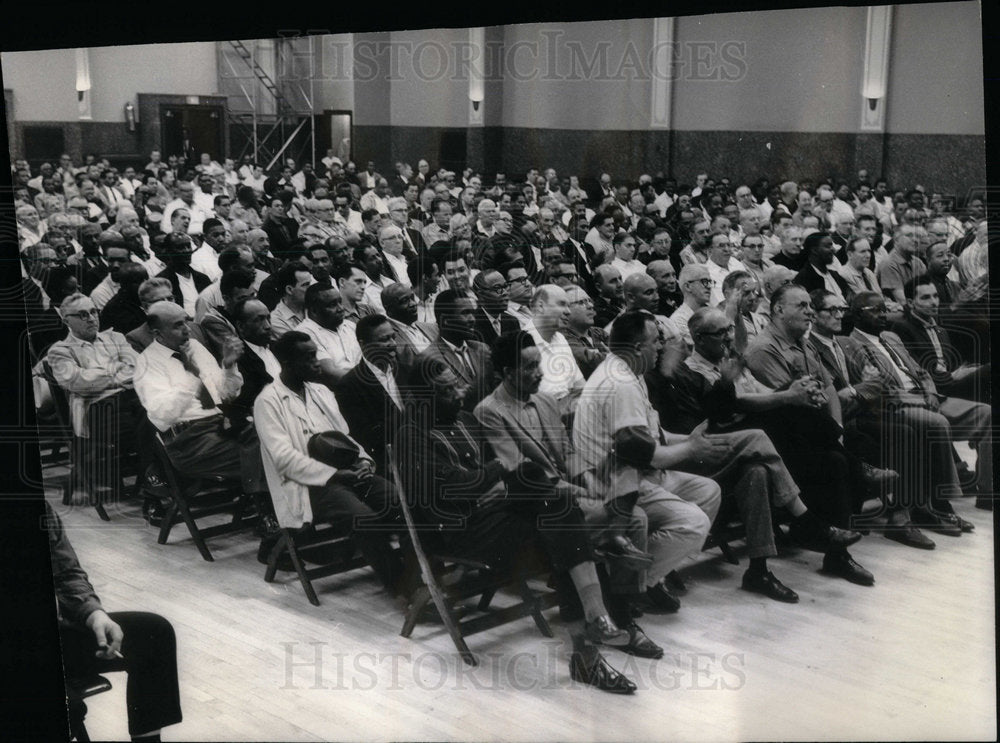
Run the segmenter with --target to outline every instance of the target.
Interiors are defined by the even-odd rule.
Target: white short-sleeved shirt
[[[656,441],[660,440],[659,416],[649,401],[647,388],[644,380],[636,376],[623,360],[612,353],[600,364],[587,381],[577,405],[573,426],[573,442],[583,470],[594,470],[597,480],[608,488],[608,494],[613,497],[636,491],[643,476],[640,470],[630,465],[611,466],[610,456],[614,451],[615,433],[628,427],[638,427],[647,431]]]

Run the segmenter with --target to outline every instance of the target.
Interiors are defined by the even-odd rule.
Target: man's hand
[[[718,364],[722,379],[728,382],[735,382],[742,374],[744,367],[742,360],[737,357],[729,357],[720,361]]]
[[[222,366],[225,368],[231,368],[243,354],[244,350],[243,342],[238,338],[229,337],[225,340],[222,352]]]
[[[978,371],[981,365],[977,364],[964,363],[954,370],[951,375],[953,380],[956,382],[960,381],[965,378]]]
[[[729,457],[732,452],[732,446],[725,436],[709,434],[703,429],[695,429],[689,437],[687,442],[691,447],[692,453],[699,459],[704,459],[708,461],[718,461]]]
[[[862,380],[865,382],[880,381],[882,376],[878,369],[870,363],[866,363],[862,371]]]
[[[94,633],[98,648],[94,655],[98,658],[109,660],[121,657],[120,651],[123,633],[119,625],[112,620],[105,611],[98,609],[88,616],[85,623],[88,628]]]
[[[790,404],[808,407],[816,407],[816,394],[818,387],[815,381],[812,377],[800,377],[792,382],[787,391],[790,397]]]

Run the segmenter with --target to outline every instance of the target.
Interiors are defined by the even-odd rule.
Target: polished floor
[[[634,697],[614,697],[571,682],[567,666],[567,649],[553,609],[556,639],[544,639],[527,619],[470,638],[481,664],[474,669],[462,664],[441,624],[421,624],[409,640],[398,636],[404,615],[366,569],[318,581],[320,607],[310,606],[293,574],[279,573],[278,583],[266,584],[249,531],[212,540],[215,563],[202,561],[182,524],[162,547],[132,502],[111,509],[111,523],[101,522],[92,507],[59,507],[54,480],[65,470],[49,468],[47,495],[60,510],[72,541],[107,610],[150,610],[169,618],[177,632],[184,721],[162,733],[167,741],[303,741],[480,740],[484,741],[973,740],[996,739],[995,610],[992,513],[974,509],[971,499],[956,500],[956,511],[976,524],[976,532],[957,538],[933,535],[938,549],[926,552],[901,546],[873,532],[851,551],[876,576],[876,586],[864,588],[818,574],[821,555],[793,549],[771,563],[772,571],[801,596],[799,605],[780,604],[737,589],[746,558],[739,567],[727,564],[715,549],[703,553],[681,570],[690,585],[679,614],[641,618],[647,633],[667,650],[661,661],[634,659],[610,649],[606,657],[640,686]],[[113,690],[90,700],[87,724],[93,740],[127,740],[123,675],[111,674]]]

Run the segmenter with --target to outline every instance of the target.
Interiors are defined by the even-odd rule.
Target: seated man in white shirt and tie
[[[322,381],[332,388],[352,368],[361,360],[361,350],[355,335],[355,324],[344,322],[345,314],[340,293],[337,288],[328,283],[319,282],[310,286],[305,295],[305,305],[308,317],[295,328],[310,337],[317,346],[317,357],[322,373]]]
[[[546,284],[534,291],[530,305],[532,312],[532,323],[526,330],[531,334],[541,354],[541,368],[543,375],[539,390],[559,400],[563,415],[573,409],[586,380],[575,360],[572,349],[562,333],[570,313],[569,302],[565,291],[556,285]]]
[[[243,350],[242,341],[228,343],[221,356],[221,366],[203,345],[191,338],[185,311],[175,303],[162,301],[148,307],[148,321],[155,339],[138,358],[134,380],[136,392],[152,424],[158,431],[171,462],[178,471],[189,477],[214,475],[232,479],[241,478],[240,450],[236,440],[224,428],[224,420],[219,405],[235,398],[241,389],[243,380],[236,364]]]

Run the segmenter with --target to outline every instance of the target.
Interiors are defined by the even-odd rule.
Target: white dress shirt
[[[562,334],[558,331],[554,333],[549,341],[545,341],[532,323],[527,329],[534,339],[541,356],[541,369],[544,375],[538,390],[561,400],[574,389],[581,389],[586,381],[573,355],[572,349]]]
[[[363,363],[368,367],[387,394],[399,410],[403,409],[402,399],[396,382],[392,374],[384,371],[372,364],[367,359],[363,359]]]
[[[309,317],[297,326],[295,330],[308,334],[317,345],[317,359],[321,361],[329,359],[333,361],[337,369],[345,373],[354,367],[362,359],[361,350],[355,335],[355,324],[346,321],[341,324],[335,332],[321,326]]]
[[[109,274],[91,291],[90,298],[94,305],[98,310],[102,310],[118,291],[120,287],[118,283],[112,280]]]
[[[280,364],[269,347],[257,345],[245,340],[246,346],[263,361],[267,373],[274,379],[278,379],[281,371]]]
[[[197,397],[202,383],[216,404],[234,399],[242,387],[242,376],[235,365],[227,369],[221,368],[209,351],[196,340],[190,339],[188,355],[201,372],[198,377],[187,371],[181,361],[173,357],[174,352],[155,339],[137,359],[134,381],[135,390],[153,425],[164,433],[176,424],[219,415],[218,408],[204,408]]]
[[[391,268],[398,282],[408,287],[412,285],[407,272],[407,263],[405,259],[399,256],[393,255],[387,252],[383,251],[383,255],[387,263]]]
[[[178,273],[177,278],[182,297],[175,297],[175,300],[179,300],[187,313],[189,317],[193,318],[196,313],[197,302],[199,295],[193,277],[185,277]]]

